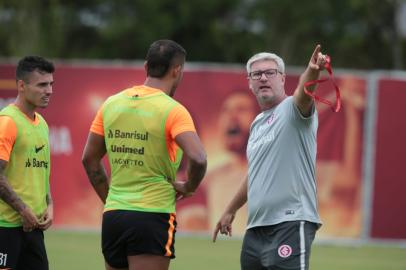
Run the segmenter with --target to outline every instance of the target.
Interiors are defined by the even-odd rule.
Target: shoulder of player
[[[0,113],[0,127],[4,129],[5,128],[16,128],[16,122],[13,117],[14,116],[8,115],[1,115]]]
[[[174,103],[170,111],[170,113],[178,113],[183,114],[185,113],[190,114],[189,110],[182,104],[179,101],[172,99]]]

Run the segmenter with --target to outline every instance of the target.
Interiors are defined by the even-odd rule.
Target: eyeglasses
[[[262,70],[251,72],[249,75],[250,78],[254,80],[260,80],[262,78],[262,74],[265,74],[266,78],[269,79],[274,77],[279,73],[283,74],[276,69],[267,69],[267,70],[260,71]]]

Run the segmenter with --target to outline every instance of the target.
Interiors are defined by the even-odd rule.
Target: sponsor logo
[[[286,210],[285,213],[285,215],[292,215],[296,212],[293,210]]]
[[[276,136],[274,130],[271,130],[267,135],[263,136],[254,137],[252,134],[251,137],[248,143],[248,149],[247,147],[248,152],[250,152],[256,148],[266,143],[270,143],[274,141]]]
[[[278,249],[278,255],[283,258],[285,258],[289,257],[292,253],[292,248],[288,245],[284,244],[286,245],[281,245]]]
[[[31,167],[32,163],[31,164],[29,157],[26,162],[25,167]]]
[[[41,145],[43,146],[37,147],[35,145],[35,153],[37,153],[42,150],[45,146],[45,144]]]
[[[267,123],[270,125],[273,123],[276,118],[275,112],[274,114],[273,112],[269,118],[268,117]]]
[[[119,130],[113,130],[109,129],[108,134],[108,138],[113,138],[130,139],[139,140],[148,141],[148,132],[142,133],[136,131],[130,132],[123,131]]]
[[[112,152],[123,153],[129,153],[133,154],[144,155],[144,147],[138,148],[134,147],[130,147],[123,145],[119,146],[115,145],[111,145],[111,148],[110,148]]]
[[[28,168],[32,167],[35,168],[48,168],[48,162],[40,160],[38,160],[35,158],[32,159],[28,158],[25,164],[25,167]]]
[[[116,165],[120,165],[122,167],[139,166],[144,166],[144,161],[140,160],[128,159],[116,158],[112,160],[112,163]]]

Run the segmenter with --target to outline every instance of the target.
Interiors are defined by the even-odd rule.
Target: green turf
[[[391,247],[366,246],[360,247],[340,247],[315,244],[312,249],[311,266],[312,270],[406,270],[406,249]],[[209,269],[234,270],[239,269],[239,256],[241,244],[241,239],[219,239],[217,243],[213,244],[209,238],[203,237],[178,236],[176,240],[176,252],[177,258],[171,262],[170,270],[205,270]],[[46,232],[46,240],[48,255],[50,263],[50,269],[55,270],[74,270],[104,269],[104,265],[100,247],[100,234],[94,233],[55,231]]]

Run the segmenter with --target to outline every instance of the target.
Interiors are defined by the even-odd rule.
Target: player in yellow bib
[[[49,186],[50,164],[50,154],[48,134],[48,126],[42,116],[36,112],[36,108],[47,108],[52,92],[54,65],[41,57],[33,56],[28,56],[19,61],[16,71],[16,79],[18,94],[15,103],[9,105],[0,111],[0,269],[31,269],[48,270],[48,261],[44,241],[43,231],[50,227],[53,219],[53,209]]]
[[[175,257],[174,243],[176,227],[175,205],[177,197],[186,197],[191,195],[199,185],[206,171],[206,153],[196,132],[192,118],[186,108],[172,98],[183,74],[186,51],[176,42],[169,40],[158,40],[151,45],[146,57],[145,67],[147,74],[144,84],[126,89],[108,98],[98,112],[92,124],[83,155],[83,163],[89,178],[95,190],[105,205],[104,209],[102,229],[102,248],[107,270],[126,269],[165,270],[169,268],[170,259]],[[176,181],[176,174],[184,151],[188,163],[187,182]],[[109,182],[101,160],[107,152],[111,171]]]

